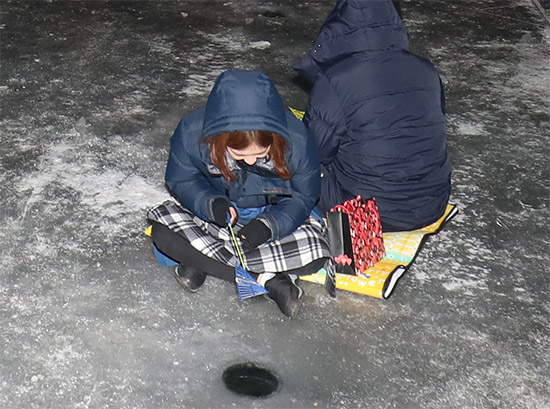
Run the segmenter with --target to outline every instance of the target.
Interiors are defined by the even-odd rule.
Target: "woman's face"
[[[265,148],[259,145],[255,144],[250,144],[247,148],[241,149],[234,149],[227,146],[227,150],[231,157],[237,161],[242,160],[247,164],[251,166],[255,164],[258,159],[265,158],[269,153],[269,147]]]

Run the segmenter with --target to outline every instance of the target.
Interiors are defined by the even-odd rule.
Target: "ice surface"
[[[145,230],[147,209],[169,197],[163,182],[169,139],[181,116],[202,104],[219,73],[230,68],[263,69],[274,79],[287,104],[303,110],[307,104],[307,91],[296,78],[291,66],[310,46],[333,3],[328,1],[161,1],[157,2],[95,1],[5,1],[0,8],[0,104],[0,178],[3,239],[0,243],[0,408],[403,408],[550,408],[549,353],[550,304],[548,231],[550,191],[550,28],[536,6],[529,0],[437,2],[419,1],[401,2],[413,51],[432,60],[440,72],[447,95],[449,148],[453,166],[453,200],[461,211],[438,236],[431,237],[387,301],[339,291],[336,300],[327,296],[321,285],[302,283],[306,293],[299,317],[289,321],[264,296],[240,301],[233,285],[210,278],[198,294],[186,294],[172,277],[172,271],[156,264]],[[223,386],[221,375],[226,366],[251,360],[279,374],[282,389],[265,400],[235,396]]]

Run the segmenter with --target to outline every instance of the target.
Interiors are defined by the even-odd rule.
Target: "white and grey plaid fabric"
[[[248,271],[260,273],[265,272],[280,272],[302,267],[320,258],[325,258],[329,261],[331,256],[326,228],[320,220],[310,215],[308,219],[292,234],[278,240],[263,244],[257,248],[243,253],[244,262]],[[161,223],[184,237],[200,252],[222,263],[232,266],[237,262],[237,253],[230,233],[228,228],[222,228],[213,223],[209,223],[197,217],[174,201],[169,200],[151,209],[146,216],[149,220]],[[243,226],[238,223],[235,227],[235,233]]]

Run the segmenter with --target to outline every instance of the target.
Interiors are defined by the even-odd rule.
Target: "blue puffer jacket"
[[[305,221],[319,197],[320,189],[320,171],[318,158],[314,143],[303,123],[284,108],[281,98],[270,78],[265,73],[254,71],[234,71],[224,72],[215,83],[206,105],[185,116],[180,122],[172,137],[170,151],[165,180],[172,193],[178,198],[182,205],[204,220],[213,222],[212,203],[216,198],[223,197],[244,209],[266,207],[258,217],[268,225],[272,233],[272,239],[277,239],[291,233]],[[287,163],[292,175],[291,180],[283,180],[274,172],[272,161],[260,160],[254,165],[243,169],[227,154],[228,164],[237,177],[235,182],[229,183],[223,177],[219,169],[214,166],[203,138],[235,130],[262,130],[276,133],[287,140]]]
[[[314,46],[294,67],[297,72],[314,84],[304,120],[317,144],[324,175],[319,208],[323,211],[359,194],[366,198],[376,197],[385,230],[408,230],[420,227],[437,220],[444,212],[450,193],[450,165],[447,152],[443,92],[438,74],[430,62],[409,52],[406,30],[391,1],[372,0],[340,0],[325,22]]]

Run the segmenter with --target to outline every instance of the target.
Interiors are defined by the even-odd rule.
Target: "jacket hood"
[[[288,132],[285,107],[279,94],[270,78],[265,73],[258,71],[230,70],[221,74],[216,81],[208,98],[205,110],[202,134],[208,137],[224,132],[256,130],[274,132],[286,139],[288,138]]]
[[[377,53],[395,50],[408,50],[409,46],[407,31],[391,0],[339,0],[325,21],[316,40],[312,49],[302,58],[294,64],[294,69],[312,83],[320,72],[348,56],[358,52]]]

